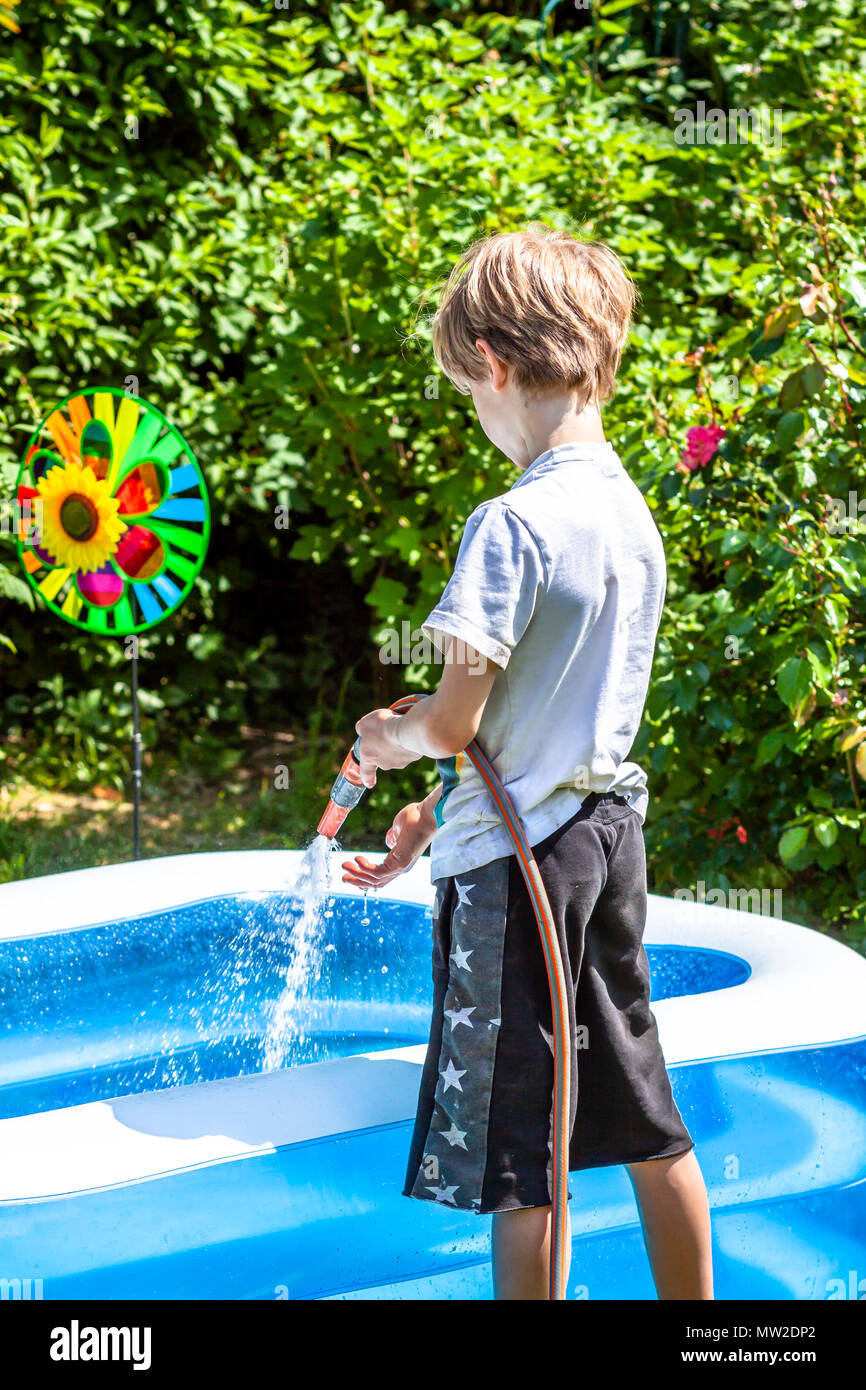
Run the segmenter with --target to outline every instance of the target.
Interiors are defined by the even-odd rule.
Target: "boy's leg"
[[[551,1209],[550,1205],[542,1207],[523,1208],[494,1215],[492,1229],[492,1256],[494,1296],[497,1300],[547,1300],[549,1296]],[[568,1255],[566,1273],[567,1280],[571,1251],[570,1226],[566,1217]]]
[[[646,1245],[658,1297],[662,1300],[712,1300],[713,1292],[710,1217],[705,1186],[694,1150],[669,1157],[630,1164],[627,1168],[636,1196]]]
[[[635,1190],[643,1231],[658,1296],[662,1300],[713,1300],[710,1218],[704,1182],[693,1150],[667,1159],[657,1159],[629,1165],[627,1169]],[[493,1217],[492,1244],[494,1295],[497,1300],[545,1300],[549,1297],[550,1206],[503,1212]],[[569,1227],[569,1263],[571,1251]]]

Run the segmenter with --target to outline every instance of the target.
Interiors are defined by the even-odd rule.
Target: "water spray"
[[[543,881],[523,826],[502,783],[477,741],[473,739],[464,751],[489,790],[511,840],[539,930],[545,960],[552,1007],[554,1070],[552,1139],[551,1239],[549,1289],[551,1301],[566,1299],[568,1246],[567,1204],[568,1200],[568,1161],[573,1087],[571,1056],[571,1038],[565,968],[553,914]],[[318,825],[318,833],[332,841],[349,813],[360,801],[366,789],[360,778],[360,736],[347,756],[332,787],[327,808]],[[404,696],[389,707],[401,715],[425,695]]]

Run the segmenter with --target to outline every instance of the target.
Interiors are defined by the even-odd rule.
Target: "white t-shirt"
[[[627,759],[643,712],[666,585],[664,547],[649,508],[610,444],[565,444],[546,451],[525,470],[507,493],[478,507],[468,520],[450,581],[423,629],[443,652],[457,638],[500,665],[476,737],[505,786],[534,846],[571,818],[589,792],[617,791],[644,817],[648,800],[645,772]],[[439,826],[430,850],[433,880],[472,870],[514,850],[486,787],[464,753],[439,763],[444,789],[437,811]]]

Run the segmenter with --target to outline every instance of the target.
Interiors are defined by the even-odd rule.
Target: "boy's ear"
[[[490,374],[489,383],[493,390],[500,390],[507,380],[508,374],[508,365],[502,359],[497,356],[486,339],[478,338],[475,344],[476,349],[485,360]]]

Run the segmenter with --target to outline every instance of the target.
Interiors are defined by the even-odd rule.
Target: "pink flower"
[[[739,841],[744,844],[747,839],[747,830],[741,825],[736,826],[736,834]]]
[[[679,470],[684,472],[693,471],[709,462],[717,451],[719,441],[725,433],[724,429],[715,425],[708,426],[696,426],[689,429],[686,436],[686,447],[677,466]]]

